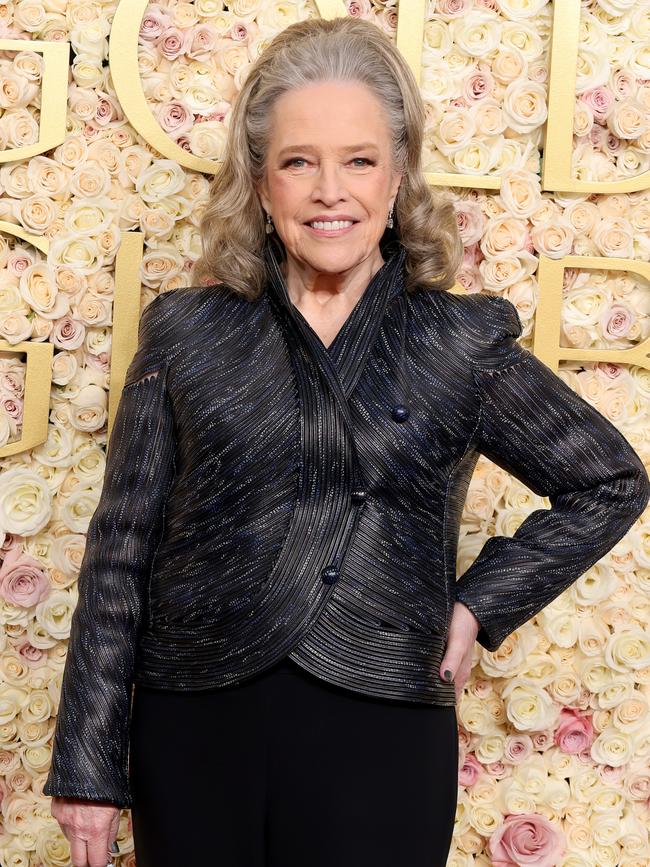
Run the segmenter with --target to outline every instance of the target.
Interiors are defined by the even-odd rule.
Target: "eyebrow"
[[[311,152],[313,153],[316,149],[312,146],[307,144],[297,144],[288,146],[279,151],[278,156],[280,159],[286,153],[298,151]],[[347,152],[366,149],[373,149],[377,150],[377,145],[372,142],[365,142],[357,144],[340,147],[339,152]]]

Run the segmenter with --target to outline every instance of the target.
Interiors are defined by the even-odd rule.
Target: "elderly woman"
[[[475,640],[492,651],[612,548],[644,509],[650,495],[647,472],[622,434],[518,342],[522,323],[511,303],[496,295],[449,293],[462,252],[451,203],[438,201],[421,174],[424,109],[414,77],[391,41],[369,22],[347,19],[302,21],[280,33],[251,69],[234,108],[223,165],[214,179],[202,224],[204,252],[195,269],[196,285],[161,293],[145,310],[112,433],[102,497],[90,525],[63,680],[50,773],[44,790],[68,839],[75,867],[104,867],[116,837],[120,808],[131,807],[138,867],[218,864],[222,867],[433,867],[447,862],[456,808],[458,753],[455,704],[469,673]],[[551,503],[529,515],[511,537],[492,537],[456,583],[456,543],[466,490],[479,454],[485,454]]]

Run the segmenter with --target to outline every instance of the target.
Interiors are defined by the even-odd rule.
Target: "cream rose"
[[[15,467],[0,473],[0,526],[5,531],[20,536],[34,535],[44,528],[50,519],[52,508],[51,492],[41,477],[28,468]]]
[[[527,225],[524,220],[520,220],[506,214],[491,220],[487,223],[486,230],[479,245],[485,257],[496,257],[509,254],[516,255],[525,248],[527,239]]]
[[[535,174],[520,169],[505,171],[501,177],[500,197],[504,205],[513,217],[521,219],[528,219],[540,206],[542,201],[539,177]]]
[[[500,44],[501,22],[495,14],[485,10],[474,10],[471,15],[450,21],[449,28],[454,44],[471,57],[485,57],[492,54]]]
[[[614,105],[612,113],[608,119],[608,123],[610,128],[618,138],[625,139],[635,139],[648,131],[649,127],[647,113],[643,105],[642,105],[634,99],[629,99]]]
[[[512,50],[519,54],[527,62],[531,62],[542,56],[544,49],[544,43],[534,29],[522,21],[516,22],[504,22],[501,33],[501,50]],[[524,80],[519,82],[523,84]]]
[[[593,239],[602,255],[612,257],[633,258],[634,252],[634,234],[632,226],[627,218],[613,216],[602,219],[596,226],[593,233]]]
[[[506,713],[509,720],[518,731],[535,731],[547,729],[553,725],[557,713],[555,704],[545,690],[537,684],[519,682],[515,679],[505,685],[502,695],[506,708]]]
[[[552,259],[561,259],[571,254],[575,236],[574,228],[570,222],[563,217],[544,225],[537,225],[532,229],[531,236],[534,247],[540,253]]]
[[[633,738],[613,727],[608,727],[595,739],[590,751],[591,758],[598,764],[605,764],[615,767],[620,767],[628,763],[634,754],[634,742]]]
[[[61,640],[69,637],[72,616],[78,602],[78,592],[76,584],[67,590],[53,590],[47,598],[35,607],[35,621],[44,631],[48,635],[55,640]]]
[[[613,671],[624,672],[631,670],[642,670],[650,665],[650,634],[636,626],[631,626],[613,634],[606,648],[605,655],[605,660],[611,667]]]
[[[548,0],[498,0],[499,4],[499,9],[502,15],[507,18],[514,21],[519,21],[523,19],[532,18],[538,15],[543,8],[547,5]]]
[[[509,126],[516,131],[522,133],[529,133],[544,123],[547,117],[546,89],[544,85],[528,81],[521,81],[517,80],[508,84],[504,97],[503,110]]]
[[[448,155],[470,143],[476,133],[476,127],[474,119],[466,109],[448,109],[444,114],[437,129],[432,132],[432,137],[441,152]]]

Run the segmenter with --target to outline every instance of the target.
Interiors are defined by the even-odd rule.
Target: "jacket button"
[[[393,420],[399,423],[403,422],[407,420],[410,414],[410,410],[406,405],[402,404],[398,404],[393,408],[392,412],[392,416]]]
[[[334,566],[330,566],[323,569],[321,573],[321,577],[323,582],[327,584],[332,584],[336,582],[340,576],[339,572]]]
[[[355,489],[351,494],[351,499],[354,504],[361,504],[366,501],[367,495],[367,491],[363,489]]]

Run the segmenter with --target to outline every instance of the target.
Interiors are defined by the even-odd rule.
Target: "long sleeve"
[[[147,306],[140,320],[138,349],[128,369],[108,446],[106,470],[99,503],[90,521],[78,582],[79,599],[73,614],[54,737],[51,768],[43,791],[47,794],[111,802],[122,807],[132,806],[128,781],[128,733],[134,665],[138,633],[146,605],[149,577],[164,521],[165,502],[174,473],[175,443],[172,412],[166,390],[166,360],[160,354],[158,331],[163,298],[157,297]]]
[[[622,538],[646,506],[650,495],[650,484],[644,464],[619,430],[542,362],[516,342],[522,327],[515,307],[504,298],[488,298],[493,321],[501,323],[473,370],[480,401],[477,450],[541,496],[550,498],[551,508],[532,511],[511,537],[492,536],[456,584],[456,598],[472,611],[481,625],[476,640],[489,651],[495,651],[510,634],[537,614],[607,553]]]

